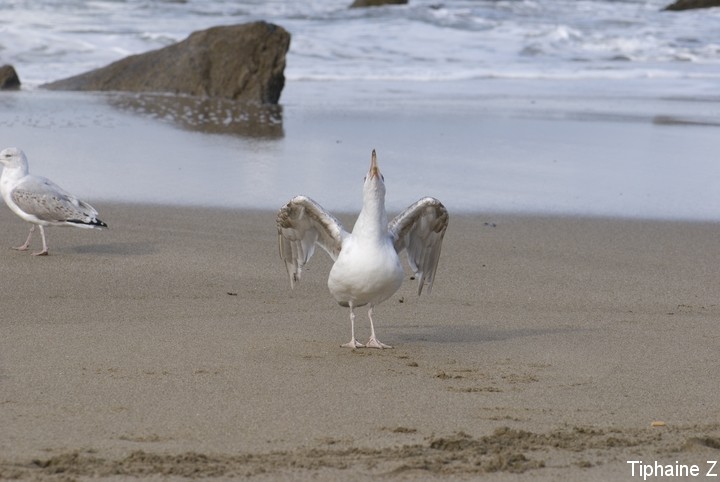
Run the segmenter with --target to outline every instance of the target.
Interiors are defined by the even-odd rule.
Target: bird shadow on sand
[[[462,325],[455,326],[407,327],[407,330],[396,327],[391,332],[388,328],[386,338],[391,338],[397,343],[416,343],[420,342],[441,343],[482,343],[513,340],[514,339],[558,335],[582,331],[585,329],[574,327],[523,328],[511,329],[490,329],[479,326]]]
[[[157,252],[155,243],[145,242],[130,242],[126,243],[116,242],[114,243],[107,243],[79,245],[57,249],[58,252],[63,252],[77,254],[83,254],[88,255],[92,254],[97,255],[132,256],[143,256],[153,254]]]

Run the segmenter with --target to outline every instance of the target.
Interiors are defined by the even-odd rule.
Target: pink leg
[[[351,333],[351,341],[345,344],[341,345],[343,347],[356,348],[365,347],[356,340],[354,332],[354,319],[355,321],[354,307],[352,302],[349,303],[350,309]]]
[[[392,346],[381,343],[377,338],[375,334],[372,316],[373,314],[373,310],[374,306],[372,304],[368,311],[368,316],[370,321],[371,329],[371,335],[369,340],[366,346],[370,348],[376,348],[380,349],[387,348],[392,348]]]
[[[49,254],[48,251],[48,245],[47,247],[46,239],[43,226],[39,224],[39,227],[41,235],[43,247],[42,251],[32,253],[33,256],[44,256]]]
[[[32,224],[30,229],[29,234],[24,244],[20,246],[11,248],[13,249],[21,251],[25,251],[29,249],[30,244],[32,236],[32,235],[35,230],[36,225]]]

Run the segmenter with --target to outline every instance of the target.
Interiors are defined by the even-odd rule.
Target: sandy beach
[[[111,229],[103,232],[55,228],[48,230],[51,256],[39,259],[8,248],[23,241],[28,227],[4,207],[0,211],[0,277],[2,281],[0,331],[0,478],[31,480],[124,480],[129,477],[158,480],[250,478],[254,480],[469,480],[632,480],[628,460],[706,465],[720,456],[720,413],[717,407],[719,246],[719,224],[481,213],[451,216],[433,294],[417,298],[415,283],[408,278],[399,292],[377,309],[377,330],[393,350],[341,349],[349,333],[348,312],[334,303],[325,286],[330,260],[319,252],[293,293],[277,253],[274,212],[118,204],[96,205]],[[369,336],[364,310],[359,310],[358,338]],[[340,216],[351,227],[354,216]]]
[[[719,335],[720,304],[719,9],[665,13],[665,0],[554,2],[425,1],[368,9],[347,8],[351,1],[72,1],[0,2],[0,65],[12,64],[22,82],[20,89],[0,92],[0,148],[17,147],[26,153],[31,174],[45,176],[97,208],[109,231],[48,228],[49,257],[11,250],[25,241],[29,227],[0,201],[0,481],[154,481],[595,481],[716,480],[720,473]],[[310,196],[351,228],[361,204],[361,184],[375,149],[387,189],[386,206],[391,217],[423,196],[437,197],[448,209],[450,220],[432,292],[419,296],[407,264],[402,288],[374,311],[376,336],[394,349],[342,348],[350,338],[349,310],[337,305],[326,287],[332,260],[319,248],[293,291],[277,247],[276,211],[296,194]],[[190,51],[199,58],[158,92],[59,92],[40,87],[140,53],[170,46],[205,28],[260,21],[282,26],[292,37],[286,56],[267,63],[276,72],[261,98],[274,100],[282,84],[279,104],[255,105],[217,97],[192,97],[180,92],[220,93],[204,85],[223,84],[232,99],[263,73],[265,60],[229,68],[240,52],[217,41]],[[365,308],[356,310],[355,335],[362,344],[371,334]],[[192,74],[204,74],[199,89],[177,90]],[[128,67],[118,77],[142,74]]]

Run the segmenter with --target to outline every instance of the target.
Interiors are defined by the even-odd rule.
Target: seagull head
[[[5,149],[0,152],[0,163],[6,167],[18,167],[27,164],[27,160],[23,151],[19,149],[14,147],[10,147]]]
[[[385,191],[384,178],[380,171],[377,162],[377,157],[374,149],[372,152],[370,168],[364,180],[364,193],[367,195],[372,195],[379,196],[384,199]]]

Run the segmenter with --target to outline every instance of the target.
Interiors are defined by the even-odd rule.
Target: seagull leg
[[[391,348],[393,347],[382,343],[377,339],[375,334],[372,316],[373,312],[373,305],[371,305],[368,311],[368,316],[370,321],[371,331],[371,335],[366,347],[373,348],[383,349],[384,348]]]
[[[29,234],[24,244],[20,246],[16,247],[11,248],[19,251],[25,251],[29,249],[30,244],[32,236],[33,233],[35,229],[35,225],[33,224],[30,229]]]
[[[45,236],[44,229],[42,225],[39,225],[41,236],[42,238],[43,250],[38,252],[32,253],[33,256],[43,256],[48,255],[48,249]]]
[[[355,321],[354,307],[352,302],[349,303],[350,310],[351,332],[351,341],[345,344],[341,345],[342,347],[355,348],[360,348],[365,346],[361,344],[356,340],[354,332],[354,319]]]

